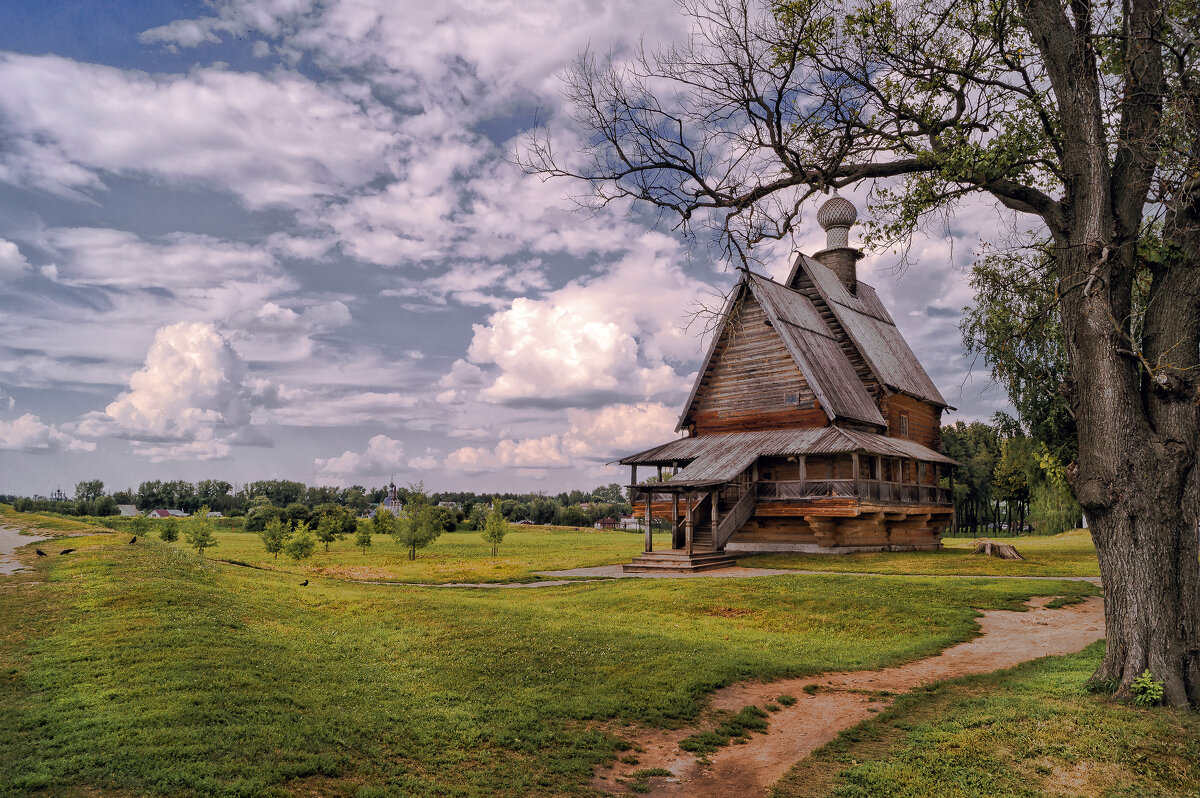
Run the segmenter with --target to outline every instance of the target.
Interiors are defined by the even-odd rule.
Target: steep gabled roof
[[[803,270],[880,382],[893,390],[908,394],[944,407],[949,407],[905,340],[871,285],[858,281],[855,295],[851,293],[833,271],[819,262],[802,254],[798,254],[786,284],[794,289]]]
[[[886,423],[872,398],[859,379],[836,339],[808,297],[760,275],[746,272],[726,304],[721,328],[717,330],[681,415],[677,429],[681,428],[694,409],[702,383],[713,364],[713,356],[731,320],[731,310],[749,291],[756,299],[827,416],[830,420],[845,419],[885,427]]]

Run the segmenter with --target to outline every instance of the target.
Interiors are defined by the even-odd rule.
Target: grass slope
[[[866,573],[1001,576],[1099,576],[1098,560],[1088,531],[1080,529],[1054,536],[1004,538],[1004,542],[1013,544],[1025,559],[1014,561],[973,554],[972,538],[944,538],[945,549],[932,552],[889,552],[840,555],[801,554],[768,554],[739,558],[739,565],[754,567],[835,572],[861,572]]]
[[[671,725],[695,717],[707,692],[732,681],[886,665],[926,655],[973,635],[976,609],[1014,606],[1033,593],[1093,593],[1090,584],[789,576],[750,580],[635,580],[539,589],[426,589],[317,580],[301,589],[294,575],[219,566],[153,540],[130,546],[110,535],[71,539],[77,554],[29,560],[36,571],[0,578],[0,795],[146,794],[239,796],[296,794],[428,796],[583,795],[594,765],[613,759],[621,741],[596,729],[594,720]]]
[[[1022,798],[1047,795],[1117,796],[1200,796],[1200,715],[1176,710],[1143,710],[1121,705],[1083,690],[1083,683],[1101,661],[1104,642],[1097,643],[1077,655],[1041,659],[1000,673],[957,680],[900,698],[892,708],[850,730],[794,767],[775,786],[771,798],[921,798],[934,795],[949,798]]]

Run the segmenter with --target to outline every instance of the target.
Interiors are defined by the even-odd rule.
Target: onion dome
[[[839,248],[848,246],[848,237],[849,229],[857,220],[857,209],[850,201],[837,195],[835,191],[833,196],[822,205],[817,212],[817,220],[820,225],[827,233],[827,248]]]

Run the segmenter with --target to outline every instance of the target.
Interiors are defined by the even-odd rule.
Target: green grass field
[[[972,553],[971,538],[943,538],[944,549],[934,552],[895,552],[840,555],[799,554],[766,554],[739,558],[740,566],[835,572],[861,572],[865,573],[1003,576],[1099,576],[1098,563],[1090,535],[1086,530],[1076,530],[1055,536],[1003,538],[1003,542],[1013,544],[1025,559],[1012,561]]]
[[[360,584],[317,578],[304,589],[293,574],[219,565],[153,540],[127,545],[125,536],[101,535],[42,543],[50,558],[27,558],[34,571],[0,578],[0,795],[321,795],[394,796],[586,795],[592,768],[618,755],[622,722],[670,725],[695,718],[710,690],[733,681],[880,666],[922,657],[973,635],[978,609],[1018,606],[1030,594],[1093,594],[1087,583],[822,576],[678,580],[627,580],[532,589],[444,589]],[[64,558],[55,554],[67,544],[80,550]]]
[[[307,576],[325,576],[354,580],[444,584],[449,583],[521,582],[539,581],[536,571],[559,570],[627,562],[642,551],[644,540],[640,533],[561,527],[513,525],[493,558],[490,545],[483,540],[480,532],[447,532],[418,553],[418,560],[408,561],[408,553],[390,537],[376,537],[365,554],[354,545],[352,536],[332,543],[328,553],[321,544],[311,558],[300,564],[282,554],[277,557],[267,554],[257,533],[244,532],[244,519],[216,519],[213,524],[218,545],[205,551],[205,557]],[[13,512],[9,506],[0,505],[0,523],[50,532],[102,531],[101,521],[114,524],[128,535],[129,519],[70,519],[54,516]],[[152,521],[144,537],[158,538],[158,521]],[[669,535],[656,534],[655,547],[669,546]],[[182,523],[176,547],[186,548]]]
[[[1137,710],[1085,692],[1082,685],[1103,658],[1103,641],[1076,655],[1041,659],[1000,673],[965,678],[901,697],[892,708],[853,728],[800,763],[775,785],[771,798],[901,798],[999,796],[1105,796],[1109,798],[1200,795],[1200,716],[1181,710]]]
[[[419,552],[417,561],[408,560],[408,552],[389,537],[376,537],[365,554],[348,538],[332,543],[328,554],[320,544],[311,559],[298,563],[281,554],[277,559],[267,554],[257,533],[217,531],[218,546],[206,552],[206,556],[301,574],[349,579],[423,583],[527,582],[539,579],[534,572],[628,562],[643,549],[643,536],[626,532],[535,526],[513,526],[499,547],[497,557],[491,557],[491,546],[482,539],[480,532],[447,532]],[[668,545],[669,537],[656,535],[656,546]],[[174,545],[187,547],[182,540]]]

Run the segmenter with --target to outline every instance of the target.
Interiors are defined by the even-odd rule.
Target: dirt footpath
[[[1075,653],[1105,635],[1102,598],[1093,596],[1082,603],[1058,609],[1045,609],[1049,596],[1032,599],[1029,612],[987,611],[979,621],[982,635],[931,658],[884,670],[835,673],[772,682],[737,684],[715,692],[710,706],[735,712],[750,703],[762,708],[780,694],[796,696],[796,704],[770,714],[767,734],[752,734],[747,744],[725,746],[709,756],[708,765],[678,748],[678,742],[702,729],[621,731],[621,735],[643,749],[635,765],[617,763],[612,769],[601,769],[593,779],[593,786],[608,793],[624,793],[628,789],[616,779],[644,769],[664,768],[675,774],[673,778],[652,778],[650,796],[766,796],[768,787],[798,761],[846,729],[888,706],[890,698],[867,695],[864,691],[902,693],[931,682],[1003,669],[1037,657]],[[815,696],[804,693],[804,686],[821,685]]]

